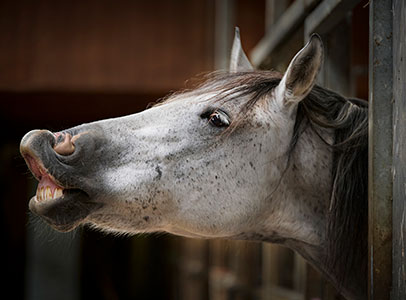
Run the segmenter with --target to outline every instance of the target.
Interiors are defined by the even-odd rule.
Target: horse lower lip
[[[80,202],[85,200],[85,198],[88,198],[87,194],[82,191],[78,189],[64,189],[62,196],[56,197],[42,198],[38,199],[38,195],[35,196],[30,200],[30,209],[32,208],[32,205],[35,205],[35,212],[41,214],[47,210],[56,206],[68,203],[69,202]],[[33,200],[36,204],[31,204]]]
[[[30,210],[35,214],[43,218],[48,223],[57,230],[62,231],[68,231],[73,229],[77,226],[93,211],[100,207],[100,204],[90,201],[89,196],[84,192],[78,189],[65,189],[62,197],[51,199],[44,201],[37,201],[36,196],[35,196],[30,200],[29,205]]]

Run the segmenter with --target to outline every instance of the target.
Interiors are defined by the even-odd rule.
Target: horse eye
[[[230,123],[227,116],[223,113],[218,111],[215,111],[210,115],[208,119],[210,124],[217,127],[224,127],[229,126]]]

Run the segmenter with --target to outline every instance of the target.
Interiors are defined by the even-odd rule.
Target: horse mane
[[[328,217],[326,232],[327,240],[325,262],[327,271],[338,275],[337,279],[339,287],[343,286],[350,273],[363,275],[361,282],[366,282],[364,279],[367,273],[367,250],[368,204],[367,199],[368,149],[368,103],[362,100],[346,98],[330,90],[315,85],[307,97],[298,104],[296,119],[288,155],[290,159],[298,140],[306,128],[310,127],[333,151],[331,192],[329,209],[326,213]],[[235,128],[247,116],[247,112],[266,96],[270,94],[280,81],[283,74],[272,71],[252,71],[232,73],[224,72],[206,74],[202,85],[185,93],[201,94],[207,92],[218,91],[217,100],[245,101],[237,119],[232,122],[231,127]],[[334,131],[334,141],[330,144],[322,138],[320,132],[327,129]]]
[[[328,213],[327,244],[325,261],[328,269],[338,275],[337,279],[339,287],[343,285],[347,278],[354,278],[348,274],[360,274],[363,278],[360,282],[366,282],[365,277],[367,273],[367,250],[368,214],[368,186],[367,182],[368,170],[368,105],[366,101],[355,99],[347,99],[329,90],[315,86],[309,95],[299,104],[296,118],[295,131],[292,141],[292,146],[297,138],[300,126],[304,121],[316,131],[325,128],[334,129],[334,142],[330,146],[333,151],[332,178],[332,188]]]

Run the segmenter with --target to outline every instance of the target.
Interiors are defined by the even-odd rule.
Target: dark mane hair
[[[345,98],[336,93],[320,87],[316,85],[311,92],[299,105],[296,118],[295,131],[292,141],[294,144],[301,124],[306,121],[315,131],[325,128],[330,128],[334,130],[334,143],[330,146],[333,151],[332,180],[333,178],[328,215],[326,266],[339,275],[337,279],[340,286],[344,283],[349,273],[360,274],[365,277],[359,282],[366,282],[367,264],[368,200],[368,186],[367,182],[368,170],[368,103],[362,100]]]
[[[328,270],[338,275],[338,284],[343,285],[350,272],[360,273],[360,267],[362,271],[362,277],[367,275],[367,225],[368,209],[367,205],[368,135],[368,103],[362,100],[354,99],[348,99],[336,93],[316,85],[305,99],[300,102],[298,106],[294,130],[290,145],[289,157],[294,150],[298,140],[306,128],[310,127],[333,151],[331,192],[329,209],[327,213],[328,217],[326,255],[325,260]],[[231,126],[237,126],[251,108],[272,91],[280,82],[282,74],[271,71],[253,71],[251,72],[225,73],[211,73],[206,77],[206,81],[190,93],[203,93],[207,91],[218,91],[217,100],[225,100],[246,99],[236,122],[234,120]],[[326,129],[334,130],[334,142],[330,145],[319,133]]]

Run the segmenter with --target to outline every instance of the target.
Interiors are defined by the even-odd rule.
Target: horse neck
[[[277,190],[275,197],[280,199],[285,204],[281,207],[291,225],[293,220],[297,220],[298,224],[291,230],[297,233],[292,236],[288,236],[288,240],[294,240],[308,246],[311,245],[315,247],[322,246],[326,237],[327,220],[326,215],[329,205],[329,200],[331,192],[331,188],[332,152],[328,145],[308,126],[299,138],[295,147],[288,158],[286,170],[282,178],[280,186]],[[331,142],[333,133],[327,131],[323,133],[323,137],[326,141]]]
[[[331,245],[331,232],[328,232],[330,202],[332,187],[333,154],[330,147],[325,142],[333,142],[333,131],[326,130],[317,134],[311,129],[307,128],[300,137],[290,159],[288,167],[283,177],[277,197],[289,203],[285,213],[292,221],[293,225],[299,221],[298,226],[293,226],[292,231],[287,230],[288,234],[277,241],[293,249],[303,256],[307,261],[322,273],[349,299],[361,299],[365,296],[363,286],[366,281],[364,277],[364,261],[360,259],[356,262],[359,266],[348,266],[344,264],[338,267],[330,261],[331,257],[327,252]],[[340,244],[342,240],[337,239],[337,244],[332,245],[338,249],[357,245],[357,241],[347,241],[345,245]],[[322,134],[324,141],[317,135]],[[347,267],[351,267],[351,272],[348,272]],[[360,250],[354,247],[353,252]],[[335,251],[340,255],[339,251]]]

